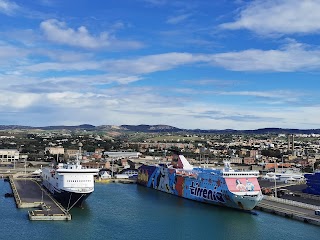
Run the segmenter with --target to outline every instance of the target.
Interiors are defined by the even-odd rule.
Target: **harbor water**
[[[4,194],[11,191],[9,183],[0,181],[1,204],[0,239],[20,240],[27,239],[66,239],[70,240],[77,239],[131,239],[226,239],[247,240],[280,239],[285,240],[304,239],[318,239],[320,235],[320,227],[274,215],[257,211],[257,215],[222,207],[213,206],[181,198],[133,184],[119,184],[115,183],[103,184],[96,184],[95,191],[87,200],[83,209],[75,208],[71,210],[72,221],[28,221],[27,209],[16,209],[13,198],[5,198]]]

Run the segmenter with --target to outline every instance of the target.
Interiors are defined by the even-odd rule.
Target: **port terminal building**
[[[3,163],[9,163],[18,162],[19,160],[19,151],[15,149],[0,149],[0,162]]]

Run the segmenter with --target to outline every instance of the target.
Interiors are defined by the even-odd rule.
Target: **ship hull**
[[[73,207],[74,206],[78,207],[82,207],[82,206],[84,202],[89,196],[92,193],[77,193],[65,191],[60,191],[62,192],[56,192],[53,194],[54,198],[58,200],[62,205],[68,209]]]
[[[50,192],[55,199],[65,207],[68,209],[74,207],[74,206],[78,207],[82,207],[83,203],[89,196],[92,192],[81,193],[77,192],[73,192],[60,189],[57,188],[49,182],[44,180],[43,183],[42,181],[44,187]]]
[[[61,168],[57,169],[49,168],[44,168],[42,172],[42,184],[52,195],[58,202],[68,209],[70,209],[73,207],[82,207],[83,203],[89,196],[94,190],[94,174],[99,170],[85,169],[69,169]]]
[[[215,205],[228,207],[245,210],[252,210],[262,199],[260,188],[257,182],[250,190],[248,190],[236,193],[230,191],[228,187],[234,188],[231,183],[232,179],[226,179],[218,175],[212,174],[208,171],[200,172],[194,171],[190,171],[184,174],[180,174],[177,169],[171,169],[159,166],[144,166],[139,167],[139,171],[137,183],[144,186],[158,190],[188,199]]]

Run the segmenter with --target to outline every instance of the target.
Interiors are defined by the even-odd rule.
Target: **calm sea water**
[[[27,217],[27,210],[16,209],[13,198],[5,198],[4,194],[11,191],[9,184],[0,180],[1,203],[0,208],[1,212],[0,225],[0,239],[20,240],[27,239],[52,239],[59,240],[66,239],[70,240],[77,239],[92,239],[96,240],[103,239],[191,239],[230,239],[234,240],[275,239],[293,240],[298,239],[320,239],[320,227],[311,225],[261,212],[257,216],[226,208],[208,205],[180,198],[133,184],[96,184],[95,192],[88,198],[84,209],[75,209],[71,210],[73,221],[38,221],[29,221]]]

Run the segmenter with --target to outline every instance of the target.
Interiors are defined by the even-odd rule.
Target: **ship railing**
[[[252,177],[256,176],[257,177],[259,176],[259,172],[224,172],[223,175],[223,177]]]

